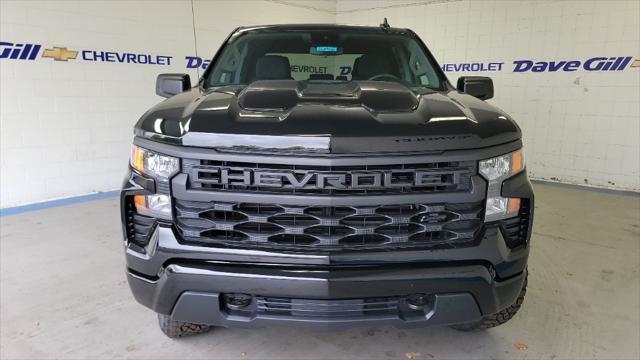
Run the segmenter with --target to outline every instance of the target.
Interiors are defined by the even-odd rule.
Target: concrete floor
[[[158,330],[155,314],[136,303],[130,293],[125,279],[117,200],[112,199],[1,217],[1,321],[0,358],[135,358],[330,359],[347,358],[370,359],[517,358],[640,358],[640,197],[537,184],[536,188],[537,202],[530,269],[529,290],[521,312],[509,324],[481,333],[462,333],[443,327],[409,330],[381,327],[355,329],[337,333],[316,332],[285,328],[245,330],[217,329],[205,335],[177,340],[169,340]]]

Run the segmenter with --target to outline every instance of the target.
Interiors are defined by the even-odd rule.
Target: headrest
[[[396,72],[391,62],[385,54],[379,53],[373,53],[365,54],[357,59],[354,65],[353,79],[362,80],[366,80],[376,75],[385,74],[393,74]]]
[[[291,79],[291,73],[289,60],[287,57],[274,55],[266,55],[257,59],[256,64],[256,69],[255,80],[276,80]]]

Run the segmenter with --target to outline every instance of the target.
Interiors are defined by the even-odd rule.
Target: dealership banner
[[[124,51],[115,51],[96,49],[70,49],[56,46],[50,47],[34,43],[19,43],[4,41],[0,41],[0,60],[28,61],[45,60],[61,62],[78,61],[100,63],[158,66],[182,65],[187,69],[206,68],[211,60],[191,55],[176,57],[172,55]],[[627,55],[619,56],[596,56],[583,59],[516,59],[510,62],[498,61],[482,62],[445,63],[441,67],[444,72],[503,72],[526,73],[589,71],[620,71],[631,68],[640,68],[640,59]],[[291,64],[292,73],[322,73],[327,71],[309,64]],[[352,70],[351,66],[340,66],[340,75],[349,75]]]
[[[628,67],[640,67],[640,59],[633,60],[633,56],[620,56],[610,57],[598,56],[582,60],[581,59],[559,60],[548,60],[544,61],[529,59],[521,59],[515,60],[509,65],[505,66],[505,62],[480,62],[458,63],[446,63],[441,66],[444,72],[485,72],[502,71],[504,70],[518,73],[523,72],[569,72],[581,70],[588,71],[621,71]]]

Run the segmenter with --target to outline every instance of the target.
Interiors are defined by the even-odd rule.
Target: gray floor
[[[206,335],[174,341],[164,337],[157,327],[155,314],[139,305],[132,298],[125,280],[117,202],[113,199],[49,209],[1,218],[1,358],[229,358],[242,359],[271,358],[275,359],[334,358],[390,359],[497,358],[639,358],[640,320],[640,197],[608,194],[549,185],[536,185],[537,203],[530,271],[529,290],[522,310],[510,323],[482,333],[460,333],[445,327],[409,330],[380,327],[330,333],[283,329],[239,330],[217,329]]]

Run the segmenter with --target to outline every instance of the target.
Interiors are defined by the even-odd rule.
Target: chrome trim
[[[500,145],[474,149],[438,151],[421,151],[382,153],[338,154],[311,151],[305,152],[300,149],[300,153],[272,152],[258,148],[245,148],[246,152],[237,152],[219,151],[213,148],[204,148],[192,146],[180,146],[181,142],[174,144],[161,143],[138,136],[134,138],[134,144],[166,155],[184,158],[241,162],[253,162],[283,164],[336,166],[363,165],[390,165],[402,163],[422,163],[431,162],[479,160],[500,155],[519,149],[523,145],[521,140],[514,141]],[[308,140],[310,137],[300,137]],[[182,138],[173,138],[178,141]],[[215,147],[216,143],[210,146]]]
[[[310,151],[314,152],[323,151],[328,152],[330,149],[330,142],[331,138],[325,135],[309,136],[282,136],[260,135],[238,134],[219,134],[190,132],[188,137],[184,137],[182,142],[184,146],[194,146],[207,141],[217,148],[229,148],[240,147],[283,150]]]
[[[193,275],[216,276],[221,276],[234,278],[251,279],[280,280],[296,281],[295,280],[309,281],[328,282],[328,279],[323,278],[305,277],[285,276],[267,275],[247,273],[237,273],[220,271],[191,267],[187,267],[170,263],[165,269],[167,274],[180,274]]]
[[[427,122],[432,122],[451,121],[469,121],[477,124],[478,123],[476,120],[466,116],[454,116],[450,117],[433,117]]]
[[[130,276],[136,279],[150,284],[154,284],[158,283],[158,280],[151,280],[141,276],[133,273],[129,270],[128,269],[127,274]]]

